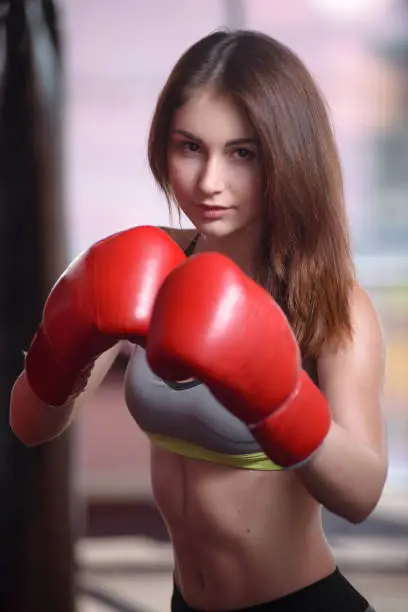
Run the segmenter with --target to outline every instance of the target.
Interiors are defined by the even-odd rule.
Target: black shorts
[[[237,610],[230,612],[358,612],[375,612],[364,597],[356,590],[337,568],[332,574],[308,586],[277,600]],[[171,606],[171,612],[200,612],[186,603],[176,584],[174,584]]]

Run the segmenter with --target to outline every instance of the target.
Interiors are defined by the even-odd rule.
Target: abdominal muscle
[[[200,610],[215,611],[233,610],[274,600],[314,582],[330,574],[335,569],[335,563],[322,529],[320,506],[307,492],[294,472],[266,472],[233,468],[185,458],[153,446],[152,451],[152,484],[155,501],[168,530],[174,550],[176,582],[185,599],[191,606]]]

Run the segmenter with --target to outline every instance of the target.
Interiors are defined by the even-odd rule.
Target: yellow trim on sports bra
[[[158,434],[153,434],[145,432],[153,444],[170,452],[181,455],[188,458],[201,460],[232,467],[245,469],[269,471],[279,471],[285,469],[271,461],[262,451],[253,453],[238,455],[225,454],[207,450],[201,447],[176,438],[172,438]]]

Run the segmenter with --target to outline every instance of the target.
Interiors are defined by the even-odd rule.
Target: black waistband
[[[277,600],[229,612],[346,612],[374,612],[367,601],[351,584],[337,568],[332,574],[308,586]],[[171,612],[204,612],[189,606],[174,582]]]

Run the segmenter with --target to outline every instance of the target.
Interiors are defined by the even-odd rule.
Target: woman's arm
[[[70,424],[80,406],[83,405],[100,384],[110,368],[118,353],[120,344],[116,344],[113,348],[107,351],[97,359],[85,389],[73,402],[69,400],[66,404],[55,407],[50,406],[36,395],[30,386],[25,371],[20,374],[11,391],[10,406],[10,425],[16,436],[27,446],[35,446],[59,436]],[[129,248],[129,236],[134,242],[138,258],[137,240],[130,231],[144,231],[135,229],[116,235],[115,240],[101,241],[92,246],[94,252],[103,250],[99,260],[100,266],[99,273],[102,278],[104,271],[101,261],[108,259],[118,253],[122,253],[123,249],[109,251],[109,245],[118,243],[122,238],[127,241]],[[165,231],[180,248],[184,249],[195,234],[195,230],[186,230],[170,228],[159,228]],[[157,245],[164,249],[164,259],[161,263],[166,270],[166,258],[170,256],[169,246],[165,251],[163,240],[156,237]],[[42,368],[37,368],[45,378],[53,376],[52,372],[46,372],[47,364],[46,359]],[[131,298],[129,303],[122,304],[125,313],[130,309],[131,313],[136,309]],[[81,266],[81,261],[78,257],[76,264],[71,264],[71,274],[76,266]],[[82,277],[86,276],[87,271],[83,266],[80,270]],[[58,297],[54,299],[53,309],[57,309]],[[122,271],[123,283],[129,282],[126,276]],[[71,283],[78,283],[78,273]],[[131,258],[124,269],[131,267]],[[54,320],[53,329],[59,329]],[[104,245],[108,245],[108,252],[104,251]],[[149,281],[149,291],[153,290]],[[139,288],[133,287],[136,294]],[[78,305],[74,304],[73,313]],[[138,265],[138,259],[132,263]],[[35,358],[39,360],[38,353]]]
[[[29,386],[24,369],[20,374],[13,386],[10,399],[10,424],[13,432],[25,446],[36,446],[57,437],[64,432],[71,423],[77,412],[97,389],[110,369],[119,352],[120,342],[112,348],[100,356],[96,361],[85,389],[75,400],[63,406],[57,407],[51,407],[36,396]]]
[[[381,406],[381,399],[384,375],[384,342],[382,330],[378,317],[369,297],[360,287],[356,287],[352,295],[351,308],[352,323],[354,331],[353,339],[342,349],[335,350],[329,347],[324,350],[318,362],[319,385],[329,404],[332,416],[332,425],[323,445],[312,457],[306,465],[300,468],[296,472],[311,495],[332,512],[354,523],[365,520],[378,503],[386,480],[387,470],[387,450],[385,421]]]

